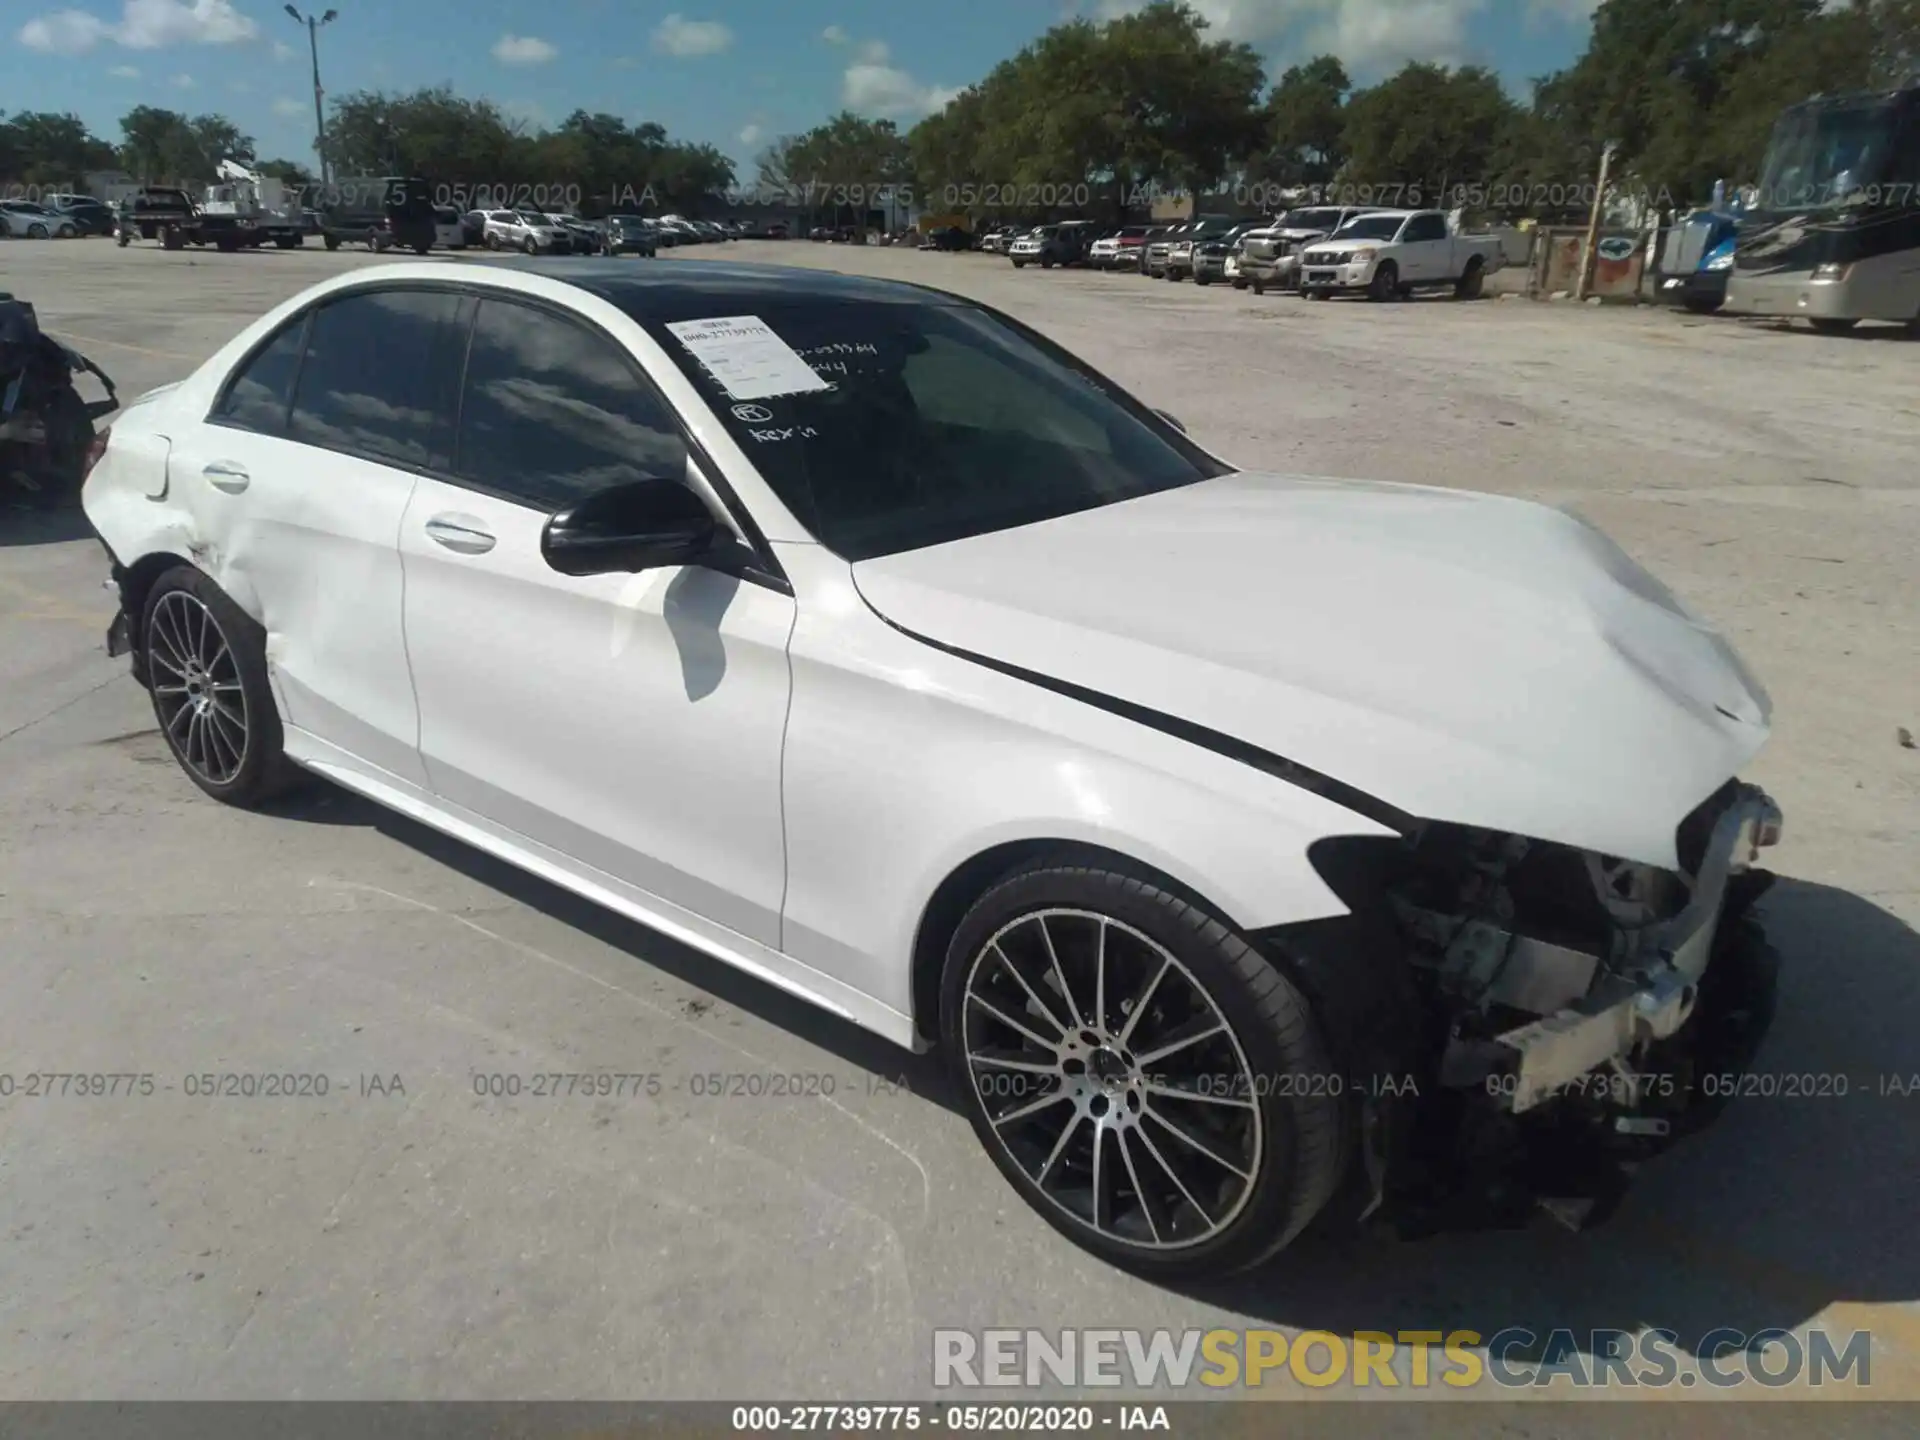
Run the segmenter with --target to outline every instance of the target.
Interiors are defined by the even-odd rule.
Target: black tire
[[[412,248],[417,256],[425,256],[429,254],[431,249],[431,243],[416,243]]]
[[[1814,330],[1823,334],[1836,335],[1851,332],[1859,323],[1857,319],[1847,318],[1816,317],[1809,320]]]
[[[161,234],[162,245],[164,249],[177,251],[183,249],[185,245],[185,236],[178,228],[168,227]]]
[[[1469,260],[1466,270],[1455,286],[1455,298],[1464,301],[1472,301],[1481,298],[1484,292],[1485,271],[1483,262],[1478,256]]]
[[[1338,1190],[1351,1146],[1334,1072],[1308,1002],[1265,956],[1215,916],[1142,878],[1112,870],[1040,862],[1001,879],[966,912],[950,940],[942,977],[941,1036],[946,1058],[977,1135],[1009,1182],[1047,1221],[1076,1243],[1118,1266],[1159,1279],[1195,1279],[1228,1274],[1261,1263],[1300,1233]],[[1158,1238],[1162,1220],[1177,1235],[1183,1216],[1162,1179],[1160,1220],[1129,1182],[1109,1199],[1109,1228],[1100,1228],[1037,1185],[999,1126],[974,1076],[1003,1073],[999,1065],[969,1060],[966,1016],[985,1010],[969,1003],[969,985],[994,983],[985,955],[1005,953],[998,942],[1039,912],[1061,911],[1080,917],[1054,923],[1092,928],[1094,916],[1108,922],[1099,945],[1113,976],[1122,973],[1120,956],[1131,948],[1151,968],[1156,949],[1177,960],[1150,985],[1128,978],[1150,1024],[1200,1012],[1174,1003],[1196,994],[1209,1004],[1230,1037],[1177,1048],[1208,1065],[1208,1045],[1230,1046],[1251,1085],[1238,1093],[1254,1097],[1234,1119],[1225,1107],[1128,1094],[1109,1103],[1094,1098],[1067,1124],[1040,1174],[1044,1180],[1057,1157],[1063,1177],[1076,1169],[1081,1136],[1143,1166],[1151,1150],[1113,1139],[1126,1125],[1087,1127],[1088,1116],[1132,1111],[1142,1132],[1177,1147],[1176,1132],[1160,1118],[1150,1127],[1145,1110],[1157,1105],[1186,1127],[1203,1111],[1235,1128],[1238,1141],[1200,1124],[1211,1139],[1249,1165],[1238,1183],[1217,1169],[1218,1187],[1182,1186],[1194,1239],[1154,1244],[1108,1232],[1125,1226],[1113,1205],[1131,1195],[1137,1219]],[[1105,1058],[1125,1052],[1127,999],[1106,991],[1106,1015],[1091,1015],[1099,1001],[1070,993],[1062,1000],[1067,972],[1088,966],[1092,946],[1067,929],[1057,952],[1060,984],[1038,980],[1074,1023],[1061,1032],[1063,1048],[1093,1025],[1120,1029]],[[1230,1208],[1220,1224],[1198,1206],[1190,1189]],[[1073,1073],[1110,1075],[1092,1056]],[[1195,1147],[1172,1152],[1192,1165],[1205,1154]],[[1041,1026],[1038,991],[1026,990],[1036,998],[1027,1020]],[[1124,1063],[1134,1072],[1157,1058],[1148,1054]],[[1012,1098],[1000,1102],[1000,1126],[1017,1103]],[[1098,992],[1082,973],[1078,990]]]
[[[1011,263],[1014,269],[1025,268],[1027,262],[1022,259],[1013,259]]]
[[[166,572],[152,585],[143,607],[139,631],[150,696],[158,725],[182,770],[204,791],[221,802],[252,809],[284,792],[302,773],[285,757],[282,728],[267,674],[264,631],[203,572],[184,564]],[[180,609],[204,614],[217,629],[232,664],[214,663],[211,678],[219,684],[238,684],[238,690],[225,692],[228,707],[236,695],[242,703],[244,730],[238,762],[224,778],[208,773],[214,767],[192,758],[193,705],[184,698],[177,703],[165,687],[184,683],[177,664],[181,637],[168,638],[168,627]],[[208,730],[216,726],[231,746],[232,730],[218,718],[203,721]],[[168,600],[169,596],[185,596],[185,604]]]
[[[1206,286],[1212,283],[1211,278],[1196,273],[1194,277],[1194,283],[1198,286]]]
[[[1689,296],[1682,301],[1684,308],[1692,314],[1707,315],[1717,312],[1724,302],[1722,297],[1712,296]]]
[[[296,248],[300,242],[300,236],[282,236],[274,237],[275,248],[288,249]]]
[[[1260,279],[1256,279],[1251,282],[1251,287],[1255,295],[1260,296],[1264,295],[1266,286],[1264,280]]]
[[[240,247],[240,242],[238,238],[233,236],[223,235],[217,238],[215,242],[217,250],[221,253],[235,253]]]
[[[44,240],[50,238],[49,228],[43,223],[35,222],[28,226],[27,234],[28,238]]]
[[[337,251],[340,247],[341,241],[339,237],[333,234],[326,234],[323,238],[324,247],[328,252]]]
[[[1367,289],[1368,299],[1379,302],[1397,298],[1400,292],[1398,272],[1396,263],[1390,260],[1380,263]]]
[[[1244,278],[1237,277],[1231,282],[1234,289],[1238,291],[1244,290],[1248,288],[1250,282]]]
[[[525,253],[531,256],[539,254],[539,247],[537,242],[533,237],[529,236],[523,243],[522,247]]]
[[[483,244],[486,249],[493,251],[498,251],[503,247],[500,238],[497,233],[487,232],[483,238]]]

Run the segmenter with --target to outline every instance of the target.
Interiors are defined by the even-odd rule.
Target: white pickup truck
[[[1459,299],[1475,299],[1481,295],[1486,275],[1501,266],[1505,258],[1498,237],[1453,235],[1445,213],[1437,210],[1383,210],[1355,217],[1325,239],[1305,247],[1300,260],[1300,287],[1309,298],[1324,299],[1335,293],[1363,293],[1375,300],[1397,299],[1422,289],[1450,288]]]

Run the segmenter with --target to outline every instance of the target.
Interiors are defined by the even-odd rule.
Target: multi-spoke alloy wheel
[[[159,727],[186,774],[205,791],[221,801],[246,806],[257,804],[282,791],[299,773],[284,756],[284,734],[275,705],[265,657],[265,632],[211,578],[191,566],[181,566],[159,577],[144,599],[138,672],[148,685]]]
[[[1190,1247],[1220,1233],[1243,1209],[1261,1158],[1259,1099],[1251,1067],[1218,1006],[1193,974],[1162,946],[1127,925],[1085,910],[1051,909],[1026,914],[1001,928],[978,953],[967,981],[962,1031],[974,1089],[1004,1147],[1046,1198],[1074,1219],[1131,1246]]]
[[[148,633],[152,688],[162,727],[182,763],[196,776],[217,787],[231,784],[247,758],[249,733],[248,706],[233,649],[215,617],[203,602],[183,589],[161,594],[153,608]]]
[[[1297,1235],[1335,1192],[1351,1148],[1345,1103],[1308,1002],[1265,953],[1202,906],[1121,869],[1035,861],[992,885],[961,918],[948,944],[941,986],[941,1039],[976,1131],[1003,1174],[1044,1218],[1078,1243],[1122,1265],[1164,1277],[1202,1278],[1255,1265]]]

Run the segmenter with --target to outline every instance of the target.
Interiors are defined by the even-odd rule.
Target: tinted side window
[[[1409,223],[1403,236],[1404,241],[1426,241],[1446,238],[1446,229],[1444,219],[1436,215],[1425,215],[1416,217]]]
[[[286,324],[235,373],[215,407],[212,418],[259,433],[277,435],[285,433],[296,377],[299,370],[310,312],[305,312]]]
[[[651,475],[681,477],[688,457],[673,415],[626,355],[607,338],[580,323],[531,306],[487,299],[481,303],[469,348],[456,470],[475,484],[547,511],[558,509],[607,486]]]
[[[295,440],[417,467],[445,468],[451,455],[453,349],[447,343],[460,299],[451,292],[391,290],[360,294],[325,304],[313,313],[305,359],[300,372],[289,432]]]

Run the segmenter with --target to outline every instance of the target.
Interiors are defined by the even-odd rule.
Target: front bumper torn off
[[[1625,965],[1615,964],[1577,1001],[1496,1037],[1511,1079],[1501,1088],[1505,1108],[1518,1115],[1542,1104],[1602,1067],[1624,1065],[1632,1055],[1677,1033],[1692,1016],[1721,923],[1730,880],[1752,868],[1760,848],[1776,843],[1783,822],[1779,807],[1760,789],[1744,785],[1713,826],[1686,906],[1668,920],[1642,932],[1636,953]]]

